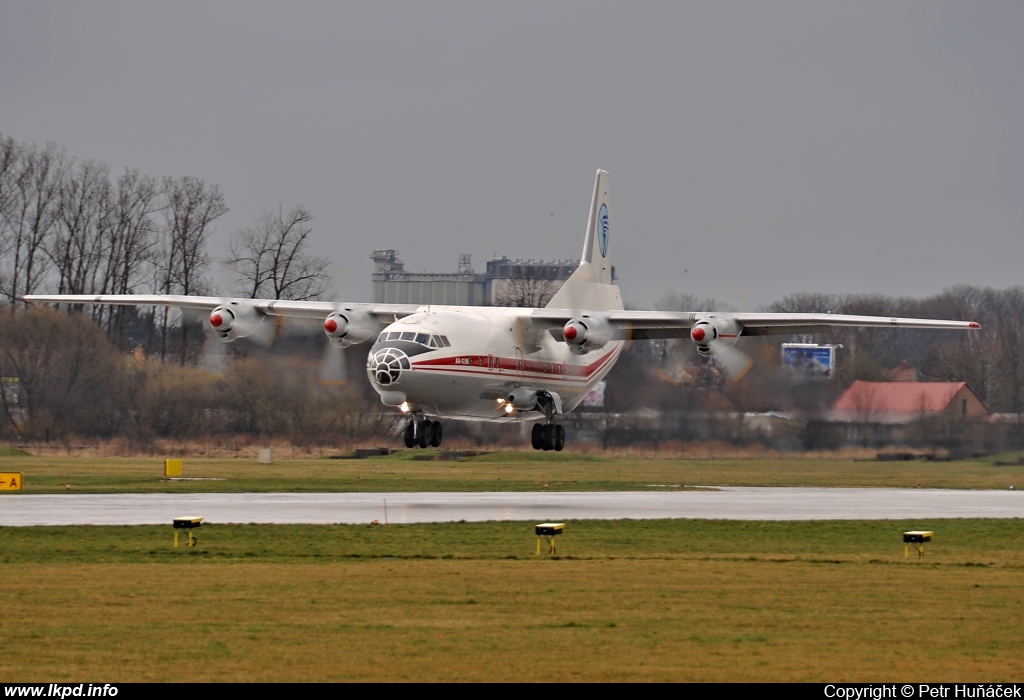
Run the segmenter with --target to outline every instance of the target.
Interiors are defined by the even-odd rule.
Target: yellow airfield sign
[[[23,480],[21,472],[0,472],[0,491],[21,491]]]

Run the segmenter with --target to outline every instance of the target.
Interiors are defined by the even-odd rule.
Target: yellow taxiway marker
[[[0,472],[0,491],[20,491],[22,488],[23,480],[22,473],[18,472]]]

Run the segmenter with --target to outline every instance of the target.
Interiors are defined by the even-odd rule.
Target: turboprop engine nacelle
[[[264,314],[254,307],[231,303],[216,307],[211,313],[209,319],[209,324],[217,335],[227,343],[238,338],[246,337],[255,332],[264,318]]]
[[[611,340],[614,332],[614,326],[605,319],[588,316],[582,316],[570,320],[563,328],[563,339],[573,354],[582,355],[601,348]]]
[[[333,345],[343,347],[364,342],[376,335],[381,325],[374,316],[363,312],[345,310],[331,313],[324,322],[324,331]]]
[[[721,345],[730,346],[734,344],[740,333],[740,328],[733,320],[722,318],[705,318],[696,322],[691,329],[690,334],[691,340],[695,343],[698,353],[703,356],[711,356],[712,352],[712,342]]]

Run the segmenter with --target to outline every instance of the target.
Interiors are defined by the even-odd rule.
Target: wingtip
[[[969,324],[969,328],[974,329],[981,329],[981,327],[980,323],[976,322],[970,322]]]

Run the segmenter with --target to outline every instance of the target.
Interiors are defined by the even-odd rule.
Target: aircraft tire
[[[414,448],[416,445],[415,424],[411,420],[406,427],[404,433],[404,443],[407,448]]]
[[[535,450],[539,450],[543,449],[543,434],[544,426],[539,423],[534,423],[531,433],[531,442],[532,446]]]
[[[548,451],[554,448],[555,426],[553,425],[545,425],[543,428],[543,450]]]
[[[419,424],[417,432],[417,443],[420,448],[426,448],[430,443],[430,421],[424,420]]]
[[[442,424],[438,421],[434,421],[430,423],[430,441],[429,439],[430,446],[437,448],[441,445],[443,434]]]
[[[562,451],[565,445],[566,437],[564,426],[560,425],[554,425],[554,433],[553,448],[557,451]]]

